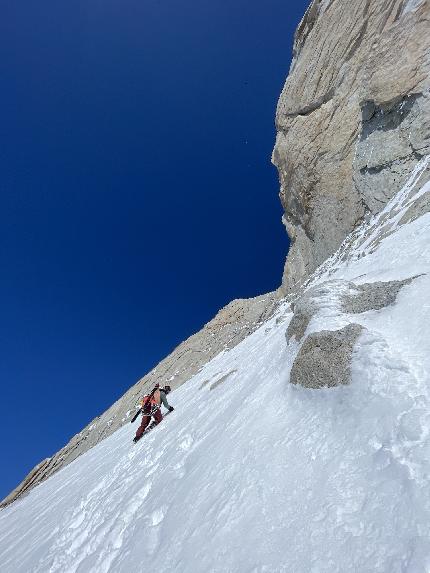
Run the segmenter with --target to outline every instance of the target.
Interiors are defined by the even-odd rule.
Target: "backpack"
[[[157,384],[151,392],[150,394],[144,396],[141,401],[141,407],[142,411],[148,414],[152,414],[157,410],[159,409],[159,406],[157,402],[154,397],[155,390],[159,390],[159,385]]]

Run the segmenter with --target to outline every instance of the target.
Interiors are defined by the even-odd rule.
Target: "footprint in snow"
[[[166,506],[162,506],[162,507],[156,509],[151,515],[150,520],[150,524],[153,526],[158,526],[164,519],[165,514],[166,510]]]
[[[164,520],[167,509],[167,506],[163,506],[153,511],[149,518],[149,523],[150,527],[146,530],[143,550],[150,556],[154,554],[158,549],[161,543],[160,538],[160,526]]]

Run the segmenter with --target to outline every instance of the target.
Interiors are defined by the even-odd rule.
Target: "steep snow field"
[[[0,512],[0,572],[5,573],[126,573],[149,570],[166,572],[321,573],[422,573],[430,571],[430,298],[430,213],[402,226],[399,222],[413,200],[430,190],[430,184],[418,190],[416,183],[428,162],[422,161],[403,190],[382,213],[361,228],[312,278],[311,285],[327,281],[320,310],[308,326],[307,332],[338,328],[355,321],[366,327],[354,349],[351,385],[329,389],[311,390],[289,385],[289,372],[300,345],[294,339],[288,346],[284,334],[292,315],[288,302],[281,304],[276,315],[235,348],[218,356],[193,378],[168,397],[176,409],[161,425],[135,445],[131,442],[138,422],[123,428],[32,491],[28,496]],[[337,299],[347,280],[357,284],[417,277],[399,292],[395,305],[351,316],[341,312]]]

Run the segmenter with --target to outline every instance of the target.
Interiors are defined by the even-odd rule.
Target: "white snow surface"
[[[320,573],[430,573],[430,296],[430,213],[400,226],[401,216],[417,195],[430,192],[430,186],[416,187],[427,160],[420,162],[410,181],[381,214],[363,226],[315,275],[310,284],[327,281],[320,312],[311,322],[307,332],[338,328],[355,321],[367,328],[357,342],[353,356],[351,385],[313,391],[289,384],[289,372],[300,345],[293,340],[288,346],[284,334],[292,315],[288,302],[281,305],[276,315],[235,348],[219,355],[169,397],[176,410],[136,445],[131,442],[138,423],[126,425],[11,506],[0,512],[0,572],[5,573],[126,573],[149,570],[161,572]],[[342,314],[337,301],[346,280],[361,283],[417,277],[399,293],[395,304],[382,310],[353,315]],[[375,242],[383,231],[382,243]]]

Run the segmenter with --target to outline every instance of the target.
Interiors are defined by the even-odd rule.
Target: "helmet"
[[[167,385],[164,388],[164,392],[167,393],[171,392],[171,386]]]

